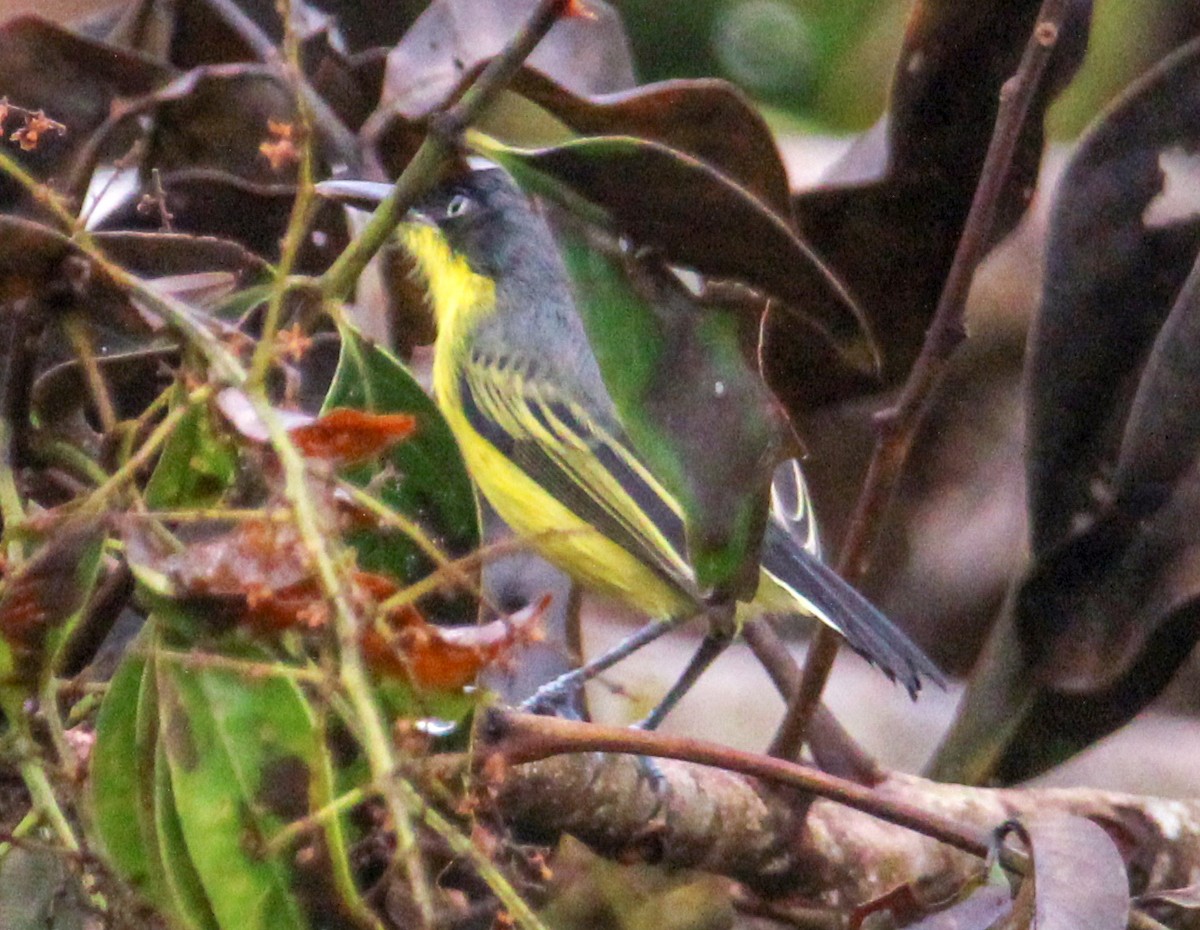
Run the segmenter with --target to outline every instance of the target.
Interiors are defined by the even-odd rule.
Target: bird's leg
[[[737,632],[736,613],[736,602],[731,599],[714,597],[708,603],[706,611],[710,629],[681,675],[659,703],[637,726],[646,730],[655,730],[700,677],[732,641]]]
[[[607,652],[593,659],[582,666],[564,674],[542,686],[519,706],[521,710],[535,713],[553,709],[574,691],[598,675],[644,646],[666,634],[675,626],[677,621],[673,618],[651,621]]]
[[[637,724],[638,728],[648,730],[656,729],[684,695],[688,692],[702,674],[725,649],[731,641],[732,636],[723,630],[713,629],[706,635],[682,674],[656,707],[641,721]]]

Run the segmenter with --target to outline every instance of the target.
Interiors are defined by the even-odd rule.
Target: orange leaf
[[[596,13],[585,5],[584,0],[568,0],[561,15],[565,18],[582,18],[594,20],[597,18]]]
[[[310,424],[294,428],[289,433],[304,455],[333,462],[340,465],[355,463],[376,456],[395,443],[410,436],[416,428],[416,418],[408,414],[375,414],[338,407]]]
[[[442,627],[429,624],[415,607],[406,606],[392,614],[384,621],[364,631],[362,643],[367,664],[378,674],[403,676],[419,688],[435,691],[458,690],[472,683],[484,668],[498,661],[518,646],[535,640],[540,637],[539,621],[550,601],[547,595],[538,602],[509,617],[476,627]]]

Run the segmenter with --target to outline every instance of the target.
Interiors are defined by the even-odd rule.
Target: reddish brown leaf
[[[363,631],[363,650],[369,666],[379,674],[402,676],[419,688],[434,691],[458,690],[473,682],[484,668],[499,661],[518,646],[534,641],[540,637],[539,620],[551,601],[548,595],[538,602],[509,617],[476,627],[441,627],[429,624],[415,608],[407,606],[393,613],[386,620]]]
[[[568,0],[561,15],[565,18],[581,18],[593,20],[597,18],[597,14],[582,0]]]
[[[416,428],[416,418],[409,414],[377,414],[338,407],[309,424],[291,429],[290,435],[305,456],[329,461],[338,465],[345,465],[369,459],[382,453],[393,444],[409,437]]]

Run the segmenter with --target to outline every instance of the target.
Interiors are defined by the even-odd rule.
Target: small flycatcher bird
[[[546,221],[502,169],[483,169],[442,184],[427,196],[401,227],[401,237],[425,281],[438,329],[433,366],[434,396],[482,493],[513,530],[585,587],[626,602],[657,621],[610,652],[540,690],[533,702],[563,694],[678,623],[707,611],[688,561],[682,509],[656,478],[627,438],[578,314],[572,284]],[[911,641],[855,590],[822,563],[803,480],[795,466],[789,513],[776,506],[763,539],[761,575],[753,601],[737,605],[737,621],[782,614],[812,616],[841,633],[852,647],[915,695],[923,679],[942,680],[938,670]],[[695,661],[649,722],[656,723],[720,649],[719,645]]]

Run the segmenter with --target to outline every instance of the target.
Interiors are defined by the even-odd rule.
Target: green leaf
[[[292,853],[266,853],[267,840],[287,822],[260,800],[275,766],[297,758],[304,777],[291,784],[297,806],[307,811],[307,762],[316,752],[310,713],[293,686],[278,679],[251,680],[229,669],[188,669],[161,653],[155,660],[161,713],[160,736],[170,774],[170,783],[182,837],[220,927],[226,930],[258,930],[308,927],[307,920],[292,890]]]
[[[376,413],[408,412],[418,417],[418,430],[412,437],[393,446],[383,461],[390,471],[381,475],[379,466],[370,465],[348,470],[345,476],[361,487],[370,484],[373,492],[391,508],[417,522],[450,558],[476,551],[480,543],[479,517],[473,487],[454,438],[436,406],[400,361],[349,327],[342,329],[342,347],[338,367],[323,408],[346,407]],[[428,575],[435,566],[412,539],[396,531],[371,529],[346,534],[358,552],[361,568],[388,574],[405,585]]]
[[[177,925],[194,930],[214,930],[216,923],[181,834],[166,760],[158,733],[157,691],[154,670],[141,651],[154,639],[153,618],[112,679],[98,718],[96,744],[92,755],[90,792],[95,828],[110,865]]]
[[[283,827],[329,803],[333,782],[321,729],[299,686],[287,676],[252,676],[231,667],[189,667],[164,652],[155,659],[160,711],[160,731],[181,835],[219,927],[225,930],[281,930],[310,927],[317,907],[326,918],[336,910],[344,920],[364,926],[373,924],[352,886],[341,825],[335,821],[276,848],[270,843]],[[298,855],[298,844],[308,854]]]
[[[154,878],[155,865],[151,861],[156,851],[147,849],[140,829],[154,803],[143,777],[146,753],[152,758],[153,747],[139,743],[138,713],[140,697],[146,677],[147,664],[143,656],[131,654],[126,656],[111,680],[99,712],[90,770],[90,794],[94,824],[107,858],[129,883],[154,897],[149,888]]]
[[[215,504],[234,481],[237,465],[236,447],[215,429],[210,409],[203,405],[195,405],[186,412],[164,447],[147,487],[145,495],[148,506],[154,509],[205,507]]]
[[[166,756],[164,742],[160,739],[154,743],[153,778],[153,812],[154,844],[160,855],[159,865],[162,884],[159,897],[160,907],[178,923],[192,930],[217,930],[218,924],[208,897],[191,857],[182,828],[171,781],[169,762]]]

